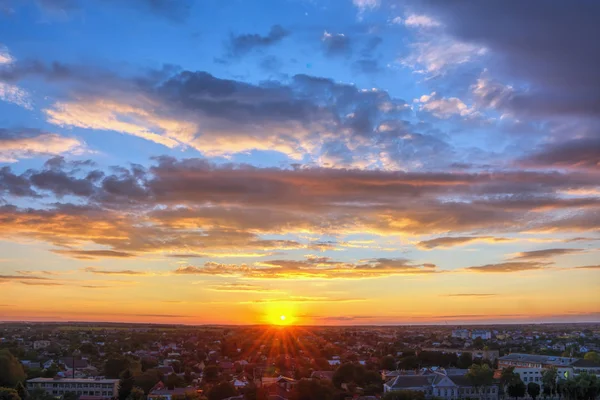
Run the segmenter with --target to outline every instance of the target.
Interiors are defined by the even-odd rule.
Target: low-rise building
[[[55,396],[61,396],[67,393],[72,392],[81,396],[85,396],[100,399],[110,399],[118,395],[118,389],[119,379],[84,379],[62,378],[35,378],[27,381],[27,388],[30,390],[38,388],[44,389],[49,394]]]
[[[37,340],[33,342],[33,346],[34,350],[44,349],[50,346],[51,344],[52,343],[48,340]]]
[[[482,338],[480,339],[486,340],[491,339],[491,332],[488,330],[472,330],[471,333],[471,339]]]
[[[475,387],[464,373],[464,370],[458,370],[454,376],[451,372],[439,371],[416,375],[400,375],[384,384],[384,392],[408,390],[424,392],[426,398],[441,398],[449,400],[455,400],[467,398],[483,400],[498,400],[498,389],[497,385],[493,385],[481,387]]]

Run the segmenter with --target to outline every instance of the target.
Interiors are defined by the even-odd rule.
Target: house
[[[201,393],[202,391],[192,387],[167,389],[163,382],[158,382],[150,391],[147,396],[147,400],[171,400],[173,395],[182,395],[196,393]]]
[[[318,379],[331,381],[333,377],[334,371],[313,371],[311,374],[311,379]]]
[[[456,400],[468,397],[472,399],[489,400],[498,400],[498,387],[495,385],[477,388],[473,385],[465,374],[461,372],[455,375],[448,375],[447,371],[441,370],[433,372],[427,372],[416,375],[400,375],[384,384],[384,392],[408,390],[424,392],[426,398],[441,398],[451,400]]]
[[[44,349],[50,346],[51,344],[52,343],[48,340],[37,340],[33,342],[33,346],[34,350]]]

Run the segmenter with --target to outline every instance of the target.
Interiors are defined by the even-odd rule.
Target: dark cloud
[[[254,50],[267,48],[276,44],[283,40],[287,36],[289,35],[289,31],[285,30],[281,25],[273,25],[265,36],[258,34],[253,34],[231,35],[228,45],[231,56],[236,57],[242,56]]]
[[[543,262],[525,261],[520,262],[514,261],[516,262],[507,262],[495,264],[490,264],[479,266],[466,267],[466,270],[471,272],[488,273],[511,273],[524,271],[537,270],[541,270],[545,268],[548,264]]]
[[[105,270],[94,267],[87,267],[83,269],[83,270],[90,273],[102,275],[148,275],[148,273],[144,271],[126,270]],[[101,256],[105,257],[104,255]]]
[[[15,175],[10,168],[5,166],[5,167],[0,168],[0,197],[5,194],[17,197],[38,197],[38,194],[31,188],[31,184],[27,178],[22,175]]]
[[[509,241],[510,239],[498,237],[486,236],[465,236],[461,237],[442,237],[419,242],[417,246],[423,249],[445,248],[467,244],[475,242],[485,242],[492,243]]]
[[[528,83],[530,90],[512,95],[507,106],[518,113],[523,114],[551,116],[555,115],[600,116],[600,93],[597,89],[600,85],[600,72],[595,67],[600,61],[600,43],[596,39],[600,34],[600,27],[597,22],[600,15],[600,2],[586,1],[574,7],[569,2],[536,0],[523,3],[515,1],[492,0],[474,4],[465,0],[449,2],[438,0],[429,0],[416,5],[426,13],[441,21],[446,31],[461,41],[487,47],[492,60],[490,72],[502,74],[508,80]],[[505,25],[510,19],[510,29]]]
[[[580,249],[554,248],[552,249],[546,249],[542,250],[530,251],[518,253],[511,259],[516,260],[526,260],[549,259],[558,256],[576,254],[586,250]]]
[[[383,258],[368,260],[363,263],[352,263],[333,260],[327,257],[308,256],[306,260],[269,260],[258,262],[253,265],[242,264],[240,265],[209,262],[200,267],[194,266],[179,267],[174,273],[179,274],[227,276],[236,276],[253,279],[350,279],[373,278],[395,275],[431,274],[441,272],[432,264],[413,264],[407,259],[387,259]]]
[[[119,251],[109,250],[52,250],[53,253],[59,254],[83,260],[87,260],[106,257],[113,258],[125,258],[134,257],[134,254]]]
[[[540,151],[522,160],[522,164],[531,167],[577,168],[596,170],[600,170],[600,136],[597,138],[589,138],[579,139],[548,145]]]
[[[352,50],[350,38],[346,35],[342,33],[332,33],[325,31],[322,36],[321,39],[324,53],[328,56],[340,56],[342,55],[349,56]]]

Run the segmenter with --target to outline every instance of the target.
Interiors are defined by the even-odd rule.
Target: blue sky
[[[0,0],[0,248],[4,299],[0,302],[7,319],[52,319],[67,306],[72,319],[141,320],[144,306],[156,308],[152,321],[196,323],[262,323],[285,311],[297,323],[344,323],[378,323],[596,320],[600,309],[598,263],[600,185],[599,74],[596,67],[599,6],[589,1],[576,8],[562,2],[467,2],[367,0],[287,1]],[[116,303],[132,291],[140,298],[117,314],[107,295]],[[379,316],[368,311],[392,303]],[[177,290],[164,299],[164,285]],[[11,298],[31,299],[17,305]],[[182,312],[168,311],[175,302]]]

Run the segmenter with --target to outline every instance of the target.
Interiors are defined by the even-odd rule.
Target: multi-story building
[[[473,350],[465,349],[443,348],[423,348],[423,351],[448,353],[447,354],[453,353],[459,356],[464,353],[470,353],[473,359],[485,359],[489,360],[493,363],[499,356],[499,350]]]
[[[498,368],[503,369],[507,367],[524,368],[535,368],[566,367],[571,366],[574,362],[578,360],[577,358],[536,355],[517,353],[513,353],[502,357],[498,359]]]
[[[451,336],[454,338],[468,339],[469,337],[469,330],[465,329],[454,329],[452,332]]]
[[[491,332],[488,330],[472,330],[471,333],[471,339],[482,338],[480,339],[486,340],[491,339]]]
[[[27,381],[27,388],[30,390],[37,388],[43,389],[49,394],[55,396],[60,396],[70,392],[85,396],[92,396],[98,399],[110,399],[118,396],[118,379],[83,379],[61,378],[35,378]]]
[[[498,389],[497,385],[493,385],[481,387],[475,387],[466,375],[467,370],[453,370],[445,371],[441,370],[437,371],[415,375],[400,375],[384,384],[384,392],[408,390],[424,392],[426,398],[440,398],[448,400],[456,400],[466,398],[484,400],[498,400]]]

